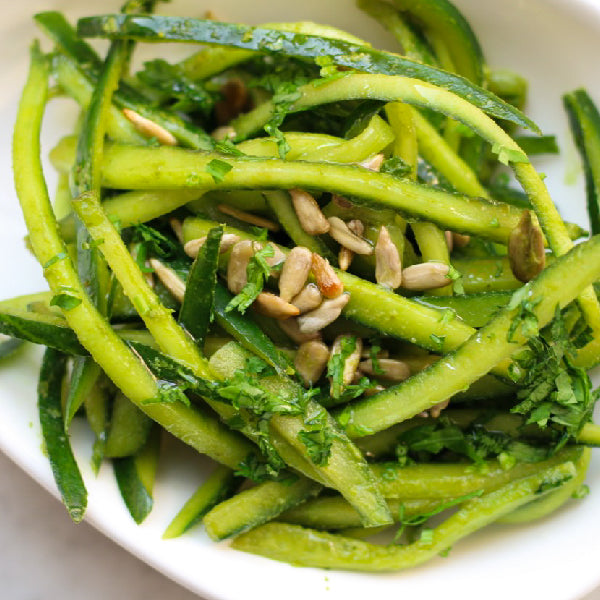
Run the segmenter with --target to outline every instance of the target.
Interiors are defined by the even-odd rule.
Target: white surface
[[[475,599],[484,591],[487,599],[541,597],[547,600],[574,600],[595,587],[600,579],[596,560],[600,553],[600,463],[595,458],[588,479],[595,494],[548,520],[530,527],[493,527],[457,545],[447,559],[437,559],[425,567],[397,575],[371,576],[298,569],[231,551],[224,545],[214,545],[198,534],[167,542],[159,540],[165,524],[199,480],[206,464],[181,446],[171,443],[167,459],[161,464],[155,510],[142,527],[134,526],[117,494],[110,470],[105,467],[97,480],[89,472],[89,435],[76,427],[73,437],[90,495],[88,520],[141,558],[196,591],[221,600],[239,600],[260,595],[264,600],[280,599],[283,589],[287,599],[378,596]],[[600,36],[600,4],[587,0],[506,0],[502,3],[478,0],[458,0],[482,38],[490,65],[514,67],[532,82],[531,113],[545,131],[558,133],[567,160],[547,159],[540,166],[555,197],[569,218],[584,221],[582,180],[571,188],[564,183],[566,169],[573,169],[574,159],[560,102],[560,93],[584,84],[600,102],[600,81],[596,78]],[[140,593],[140,565],[133,559],[114,560],[112,553],[123,554],[85,526],[76,529],[65,520],[55,503],[4,462],[2,504],[8,502],[0,527],[3,576],[2,596],[10,598],[99,597],[112,594],[131,599]],[[0,36],[4,64],[0,77],[0,174],[4,183],[0,225],[0,298],[41,289],[40,270],[22,248],[23,225],[11,189],[9,146],[16,99],[25,75],[26,49],[33,32],[27,16],[42,8],[74,6],[73,16],[88,12],[84,3],[23,0],[3,8]],[[0,373],[0,447],[43,485],[53,490],[49,468],[41,452],[34,396],[38,352],[30,349]],[[183,0],[167,8],[182,13],[191,5],[198,15],[205,8],[214,7],[222,18],[251,21],[312,19],[332,23],[380,44],[392,45],[377,25],[355,11],[352,0],[307,0],[302,3],[260,0],[244,3],[227,0],[204,4]],[[52,105],[45,137],[46,151],[61,132],[55,127],[73,118],[72,104]],[[97,574],[105,569],[120,584],[112,589]],[[157,576],[157,586],[144,587],[145,595],[161,596],[159,585],[167,585]],[[120,2],[102,2],[104,11],[117,6]],[[95,546],[111,549],[105,552],[95,553]],[[25,491],[12,497],[21,485]]]

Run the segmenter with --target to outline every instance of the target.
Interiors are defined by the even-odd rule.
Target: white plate
[[[87,519],[108,536],[167,575],[204,596],[221,600],[240,600],[249,598],[300,600],[307,598],[411,597],[471,600],[484,595],[488,600],[539,597],[549,600],[573,600],[600,583],[597,561],[600,551],[600,462],[594,459],[588,480],[593,492],[585,501],[574,504],[549,519],[527,526],[490,528],[458,544],[447,558],[439,558],[420,568],[399,574],[369,575],[300,569],[230,550],[226,544],[212,544],[200,530],[173,541],[160,541],[165,526],[200,480],[208,463],[176,443],[161,467],[155,495],[155,509],[143,526],[136,526],[126,512],[107,466],[96,480],[88,469],[90,438],[85,429],[76,427],[72,438],[87,485],[90,499]],[[558,134],[563,154],[562,159],[546,158],[537,162],[566,218],[585,224],[583,180],[561,105],[561,94],[582,85],[600,102],[600,81],[597,77],[597,61],[600,54],[600,2],[591,0],[457,0],[479,34],[490,65],[516,68],[532,82],[529,112],[546,132]],[[0,173],[4,186],[0,224],[0,299],[45,288],[39,268],[23,247],[24,228],[11,182],[10,142],[17,100],[26,72],[28,41],[36,34],[29,17],[37,10],[60,8],[73,17],[99,10],[116,10],[123,0],[94,3],[23,0],[4,4],[0,26],[0,46],[3,64],[0,74]],[[35,405],[35,385],[40,351],[31,347],[0,370],[0,447],[45,487],[56,493],[47,461],[43,455]],[[231,0],[207,1],[180,0],[161,9],[191,16],[211,7],[224,19],[258,23],[266,21],[310,19],[336,25],[384,47],[395,48],[392,39],[354,7],[354,0],[254,1]],[[63,102],[50,105],[44,133],[44,148],[47,152],[77,114],[73,104]],[[565,183],[576,172],[577,184]]]

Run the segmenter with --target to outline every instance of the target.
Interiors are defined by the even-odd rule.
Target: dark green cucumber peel
[[[125,396],[121,393],[117,393],[113,405],[110,425],[104,449],[105,456],[113,458],[119,458],[136,455],[146,443],[152,427],[152,420]]]
[[[137,524],[141,524],[152,510],[153,504],[152,490],[156,471],[160,446],[160,429],[154,426],[147,442],[137,455],[113,460],[113,468],[121,496],[131,516]]]
[[[83,404],[86,398],[94,385],[96,385],[102,372],[99,366],[95,363],[91,357],[76,356],[74,360],[68,394],[65,407],[64,422],[65,431],[68,431],[71,421]]]
[[[47,349],[43,358],[38,387],[38,405],[40,422],[45,446],[56,484],[69,514],[74,522],[80,522],[84,515],[87,504],[87,492],[77,464],[72,451],[68,437],[64,430],[61,403],[62,385],[66,372],[66,356],[55,349]]]
[[[290,56],[305,58],[330,57],[335,64],[364,72],[391,75],[399,75],[420,79],[447,89],[462,97],[492,116],[510,121],[537,132],[539,128],[521,112],[485,90],[463,78],[394,54],[373,49],[369,47],[323,37],[297,34],[269,29],[181,17],[115,15],[82,18],[78,21],[77,30],[82,37],[107,37],[111,39],[134,39],[140,41],[159,42],[172,41],[209,43],[268,53],[272,52]]]
[[[163,534],[163,539],[170,539],[178,537],[199,523],[208,512],[214,507],[232,496],[241,485],[243,479],[235,475],[233,470],[221,465],[216,468],[189,499],[173,519]]]
[[[457,73],[478,85],[483,83],[483,67],[484,61],[482,49],[471,27],[466,19],[456,6],[447,0],[392,0],[395,7],[402,12],[407,14],[423,26],[425,33],[429,31],[443,42],[447,49]]]
[[[73,331],[68,327],[63,319],[35,313],[11,314],[0,312],[0,333],[34,343],[54,348],[71,355],[86,355],[87,351],[82,347]]]
[[[198,345],[202,347],[212,319],[214,304],[220,248],[223,231],[223,227],[215,227],[208,232],[207,238],[191,268],[186,283],[186,289],[179,315],[179,321],[182,325],[192,336]]]
[[[563,101],[574,140],[582,159],[585,175],[587,199],[587,208],[590,221],[591,231],[593,235],[600,233],[600,113],[588,94],[584,89],[578,89],[563,96]]]

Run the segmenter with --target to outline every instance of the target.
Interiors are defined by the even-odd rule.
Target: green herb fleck
[[[225,176],[231,171],[233,167],[228,163],[219,159],[212,159],[206,166],[205,170],[211,175],[213,179],[217,184],[222,182]]]

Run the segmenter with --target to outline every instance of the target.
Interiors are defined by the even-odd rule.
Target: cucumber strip
[[[216,541],[233,537],[275,518],[288,509],[297,505],[314,496],[322,489],[320,485],[313,481],[302,478],[293,483],[283,482],[266,482],[244,491],[217,505],[205,515],[203,522],[209,536]]]
[[[491,292],[500,292],[508,290],[514,290],[524,285],[513,275],[508,259],[505,257],[500,256],[495,258],[471,258],[459,259],[457,258],[453,260],[454,265],[461,274],[464,289],[466,294],[475,294]]]
[[[540,472],[526,478],[518,480],[484,496],[465,502],[460,509],[433,530],[433,539],[422,539],[406,546],[379,546],[353,539],[291,525],[276,523],[265,524],[236,538],[232,543],[232,548],[303,566],[345,569],[371,572],[392,571],[413,567],[435,557],[464,537],[478,530],[573,478],[576,472],[574,465],[569,462]]]
[[[69,514],[73,521],[80,522],[83,518],[87,504],[87,492],[77,464],[73,455],[68,437],[64,431],[61,400],[63,379],[66,373],[66,356],[53,349],[47,349],[44,355],[38,386],[38,404],[40,421],[44,443],[56,484]]]
[[[54,56],[52,62],[52,70],[60,87],[65,93],[76,101],[82,109],[87,110],[94,90],[94,83],[89,80],[76,62],[61,54]],[[110,138],[121,143],[140,144],[146,144],[147,140],[137,131],[133,125],[116,106],[111,106],[107,123],[107,133]]]
[[[587,207],[592,235],[600,233],[600,113],[588,94],[584,89],[578,89],[563,96],[563,102],[568,117],[572,135],[581,156],[585,174],[587,198]]]
[[[18,110],[13,141],[13,156],[15,185],[30,236],[31,246],[40,264],[44,266],[44,274],[54,294],[68,292],[75,298],[73,307],[63,311],[66,319],[84,347],[89,351],[103,370],[127,396],[167,430],[200,452],[234,468],[254,450],[252,444],[223,425],[214,417],[182,404],[144,404],[145,400],[157,398],[159,394],[158,386],[146,367],[138,361],[87,298],[70,260],[57,260],[58,257],[68,257],[66,247],[60,238],[44,180],[40,156],[40,128],[48,91],[48,66],[38,46],[34,45],[31,54],[31,66]]]
[[[137,524],[141,524],[152,510],[153,504],[152,492],[157,469],[160,450],[160,430],[154,426],[146,443],[136,455],[123,458],[118,458],[113,461],[113,468],[120,493],[131,516]]]
[[[110,424],[104,448],[104,453],[106,457],[115,458],[133,456],[145,445],[152,427],[152,421],[134,404],[121,393],[117,393],[114,400]]]
[[[388,174],[368,171],[362,167],[338,164],[237,157],[224,157],[219,154],[198,153],[174,147],[149,148],[128,146],[108,143],[105,150],[103,173],[103,185],[116,189],[171,189],[179,187],[208,190],[261,189],[290,189],[295,187],[328,191],[351,197],[353,202],[378,207],[386,207],[438,225],[444,229],[471,234],[506,244],[511,231],[520,219],[522,211],[506,204],[454,194],[397,178]],[[206,170],[207,165],[215,159],[228,163],[233,168],[217,183]]]
[[[102,372],[99,366],[89,357],[77,356],[74,360],[66,403],[64,413],[64,430],[68,432],[72,419],[84,403],[92,388],[97,384]]]
[[[527,99],[528,87],[528,83],[526,79],[513,71],[506,69],[488,68],[486,75],[487,86],[489,90],[512,105],[520,109],[524,107]]]
[[[584,483],[587,473],[591,457],[591,450],[586,448],[579,459],[574,463],[577,470],[576,475],[569,481],[556,490],[541,498],[525,505],[499,519],[499,523],[508,523],[512,524],[529,522],[543,518],[559,509],[571,499],[578,490]]]
[[[441,40],[446,48],[457,73],[478,85],[482,85],[483,77],[483,65],[484,61],[482,49],[473,31],[465,18],[455,5],[447,0],[393,0],[394,6],[401,11],[406,13],[419,22],[426,32],[430,32]]]
[[[213,47],[209,47],[193,54],[183,60],[178,64],[189,78],[199,80],[207,79],[225,70],[256,56],[256,52],[229,47]],[[347,32],[331,26],[306,21],[286,23],[266,23],[260,27],[306,35],[315,35],[344,41],[370,47],[369,43]]]
[[[107,379],[104,376],[97,385],[91,389],[84,401],[85,414],[89,425],[96,438],[93,446],[92,459],[92,467],[95,473],[97,474],[101,466],[105,453],[105,445],[110,423],[109,416],[112,400],[111,389]]]
[[[71,355],[84,355],[88,352],[82,347],[75,333],[68,326],[64,318],[51,315],[28,312],[18,312],[14,310],[5,313],[0,308],[0,333],[41,345],[51,347]]]
[[[202,347],[212,319],[214,307],[215,289],[217,282],[217,273],[221,240],[223,233],[222,227],[210,230],[207,238],[191,268],[186,284],[186,289],[179,314],[179,322],[192,336],[197,344]]]
[[[412,297],[414,301],[443,310],[451,310],[461,319],[467,324],[473,327],[478,328],[483,326],[493,318],[499,309],[507,305],[512,297],[512,292],[492,292],[488,293],[484,293],[454,296],[450,297]]]
[[[231,496],[240,485],[240,478],[236,477],[231,469],[219,465],[188,500],[169,524],[162,537],[168,539],[179,537],[201,521],[208,511]]]
[[[360,437],[379,431],[413,416],[454,395],[487,373],[502,361],[509,359],[513,352],[528,340],[519,327],[510,342],[507,338],[510,327],[520,307],[520,301],[514,308],[510,303],[491,321],[470,338],[456,350],[448,354],[425,370],[413,376],[401,384],[390,388],[366,400],[360,400],[347,407],[336,418],[345,424],[350,437]],[[522,297],[537,303],[533,309],[540,328],[550,322],[557,306],[564,307],[576,298],[580,292],[600,277],[600,237],[596,237],[573,248],[570,252],[556,260],[535,279],[525,285]],[[587,355],[585,347],[576,358],[577,365],[589,367],[598,357],[592,341],[586,348],[592,348]]]
[[[558,154],[560,152],[557,141],[556,136],[552,135],[544,135],[542,136],[514,136],[513,138],[521,148],[527,155],[550,154]]]
[[[340,496],[322,496],[305,502],[284,512],[277,517],[277,521],[320,530],[339,530],[361,526],[358,513]],[[405,519],[435,511],[448,502],[437,499],[422,498],[424,499],[385,499],[395,520],[398,521],[401,513]]]
[[[419,37],[411,26],[401,16],[398,10],[393,7],[390,3],[379,0],[358,0],[357,4],[360,9],[376,20],[396,38],[402,49],[402,54],[408,58],[414,60],[430,65],[437,66],[437,61],[427,44]]]
[[[128,15],[106,15],[79,19],[77,27],[78,34],[84,37],[107,37],[113,39],[125,38],[143,41],[162,41],[201,42],[258,51],[270,51],[292,56],[307,58],[330,57],[335,64],[363,71],[387,74],[399,74],[420,79],[441,86],[467,98],[473,104],[485,110],[488,114],[514,122],[521,126],[537,131],[537,126],[513,107],[465,79],[391,53],[375,50],[370,47],[333,39],[256,27],[252,27],[180,17],[139,17]]]

